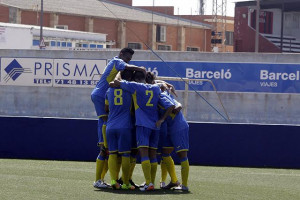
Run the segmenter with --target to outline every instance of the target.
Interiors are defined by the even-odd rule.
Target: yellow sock
[[[101,179],[101,175],[104,167],[105,160],[101,160],[97,158],[96,161],[96,180],[94,181],[97,181]]]
[[[102,128],[102,132],[104,143],[104,147],[107,148],[108,148],[107,140],[106,135],[106,124],[103,124]]]
[[[122,156],[122,178],[124,183],[128,185],[129,184],[129,180],[130,164],[130,157]]]
[[[129,180],[132,180],[132,177],[134,169],[136,165],[136,158],[134,157],[130,157],[130,167],[129,176]]]
[[[151,166],[149,158],[148,160],[146,160],[142,161],[142,169],[144,174],[145,180],[147,185],[150,184],[151,180]]]
[[[181,162],[181,173],[182,181],[182,185],[187,186],[189,185],[187,185],[189,173],[189,164],[188,160],[184,160],[186,161]]]
[[[109,155],[108,164],[108,168],[110,173],[111,179],[112,180],[116,180],[118,179],[117,168],[117,163],[118,161],[117,158],[118,160],[117,156],[118,158],[117,154],[111,154]]]
[[[105,159],[104,165],[101,175],[101,180],[104,180],[106,174],[108,170],[108,159]]]
[[[122,160],[122,156],[118,155],[117,160],[117,169],[116,167],[117,171],[116,170],[117,173],[117,177],[119,177],[119,175],[121,168]]]
[[[174,183],[178,181],[175,170],[175,165],[173,160],[171,156],[166,156],[168,157],[163,157],[164,163],[165,161],[166,166],[171,178],[171,182]]]
[[[160,182],[165,182],[167,177],[167,173],[168,173],[166,164],[162,158],[160,165],[161,167],[161,178]]]
[[[156,175],[158,163],[156,162],[152,162],[151,165],[151,183],[153,183],[154,185],[155,181]]]

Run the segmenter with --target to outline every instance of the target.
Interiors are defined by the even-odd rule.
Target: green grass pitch
[[[225,167],[213,167],[191,166],[190,171],[189,183],[190,193],[184,193],[172,191],[166,191],[158,189],[152,192],[128,191],[115,191],[111,189],[102,190],[98,190],[92,187],[95,173],[95,163],[91,162],[48,161],[30,160],[0,159],[0,200],[7,200],[22,199],[29,200],[36,199],[40,200],[45,199],[96,199],[111,200],[115,199],[122,200],[139,200],[144,199],[153,200],[157,199],[170,200],[185,200],[198,199],[208,200],[212,199],[221,200],[240,200],[251,199],[256,200],[265,199],[276,200],[274,199],[293,200],[291,199],[300,200],[300,170],[272,169],[241,168]],[[134,181],[138,183],[143,183],[143,177],[140,165],[137,165],[134,174]],[[159,184],[160,170],[158,170],[156,184],[157,188]],[[176,166],[176,171],[180,179],[180,166]],[[106,175],[106,181],[109,181],[109,175]]]

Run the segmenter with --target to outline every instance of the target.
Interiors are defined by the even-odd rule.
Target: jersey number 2
[[[153,91],[151,90],[146,90],[146,95],[148,96],[150,93],[150,96],[147,103],[146,102],[146,106],[151,106],[152,108],[153,104],[151,104],[151,101],[153,97]]]
[[[114,104],[117,105],[123,105],[123,100],[122,96],[123,90],[121,89],[115,89],[114,92]]]

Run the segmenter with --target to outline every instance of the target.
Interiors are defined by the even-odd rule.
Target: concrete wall
[[[57,117],[80,118],[95,118],[96,116],[93,105],[90,99],[91,88],[70,88],[36,87],[14,86],[6,86],[0,85],[0,115],[21,116]],[[260,93],[240,93],[220,92],[220,96],[228,112],[230,117],[234,123],[256,123],[279,124],[300,124],[300,108],[299,104],[300,98],[300,94],[282,94]],[[300,63],[300,56],[296,54],[263,54],[241,53],[218,53],[220,54],[208,53],[186,52],[185,53],[175,52],[156,52],[166,61],[199,61],[222,62],[246,62],[269,63]],[[71,58],[94,59],[109,59],[118,54],[119,50],[108,50],[100,52],[57,51],[21,50],[0,50],[1,57],[30,57],[53,58]],[[212,109],[194,92],[190,92],[188,100],[189,104],[187,115],[188,121],[219,122],[225,121]],[[156,56],[152,53],[147,51],[137,51],[134,55],[134,60],[158,60]],[[219,110],[222,111],[215,92],[200,92],[206,99]],[[179,93],[179,101],[183,102],[183,93]]]

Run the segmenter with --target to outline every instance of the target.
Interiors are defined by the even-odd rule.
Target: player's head
[[[126,69],[121,72],[121,77],[122,79],[127,81],[131,81],[134,74],[134,71],[132,70],[128,70]]]
[[[156,77],[155,77],[154,73],[150,72],[147,72],[146,75],[146,83],[150,84],[154,84],[156,82],[154,81]]]
[[[146,83],[145,78],[146,80],[146,74],[143,72],[139,71],[135,71],[133,78],[134,81],[137,82],[142,83]]]
[[[124,62],[129,63],[130,59],[131,60],[134,53],[134,50],[130,48],[124,48],[120,51],[119,56],[119,58],[123,60]]]

